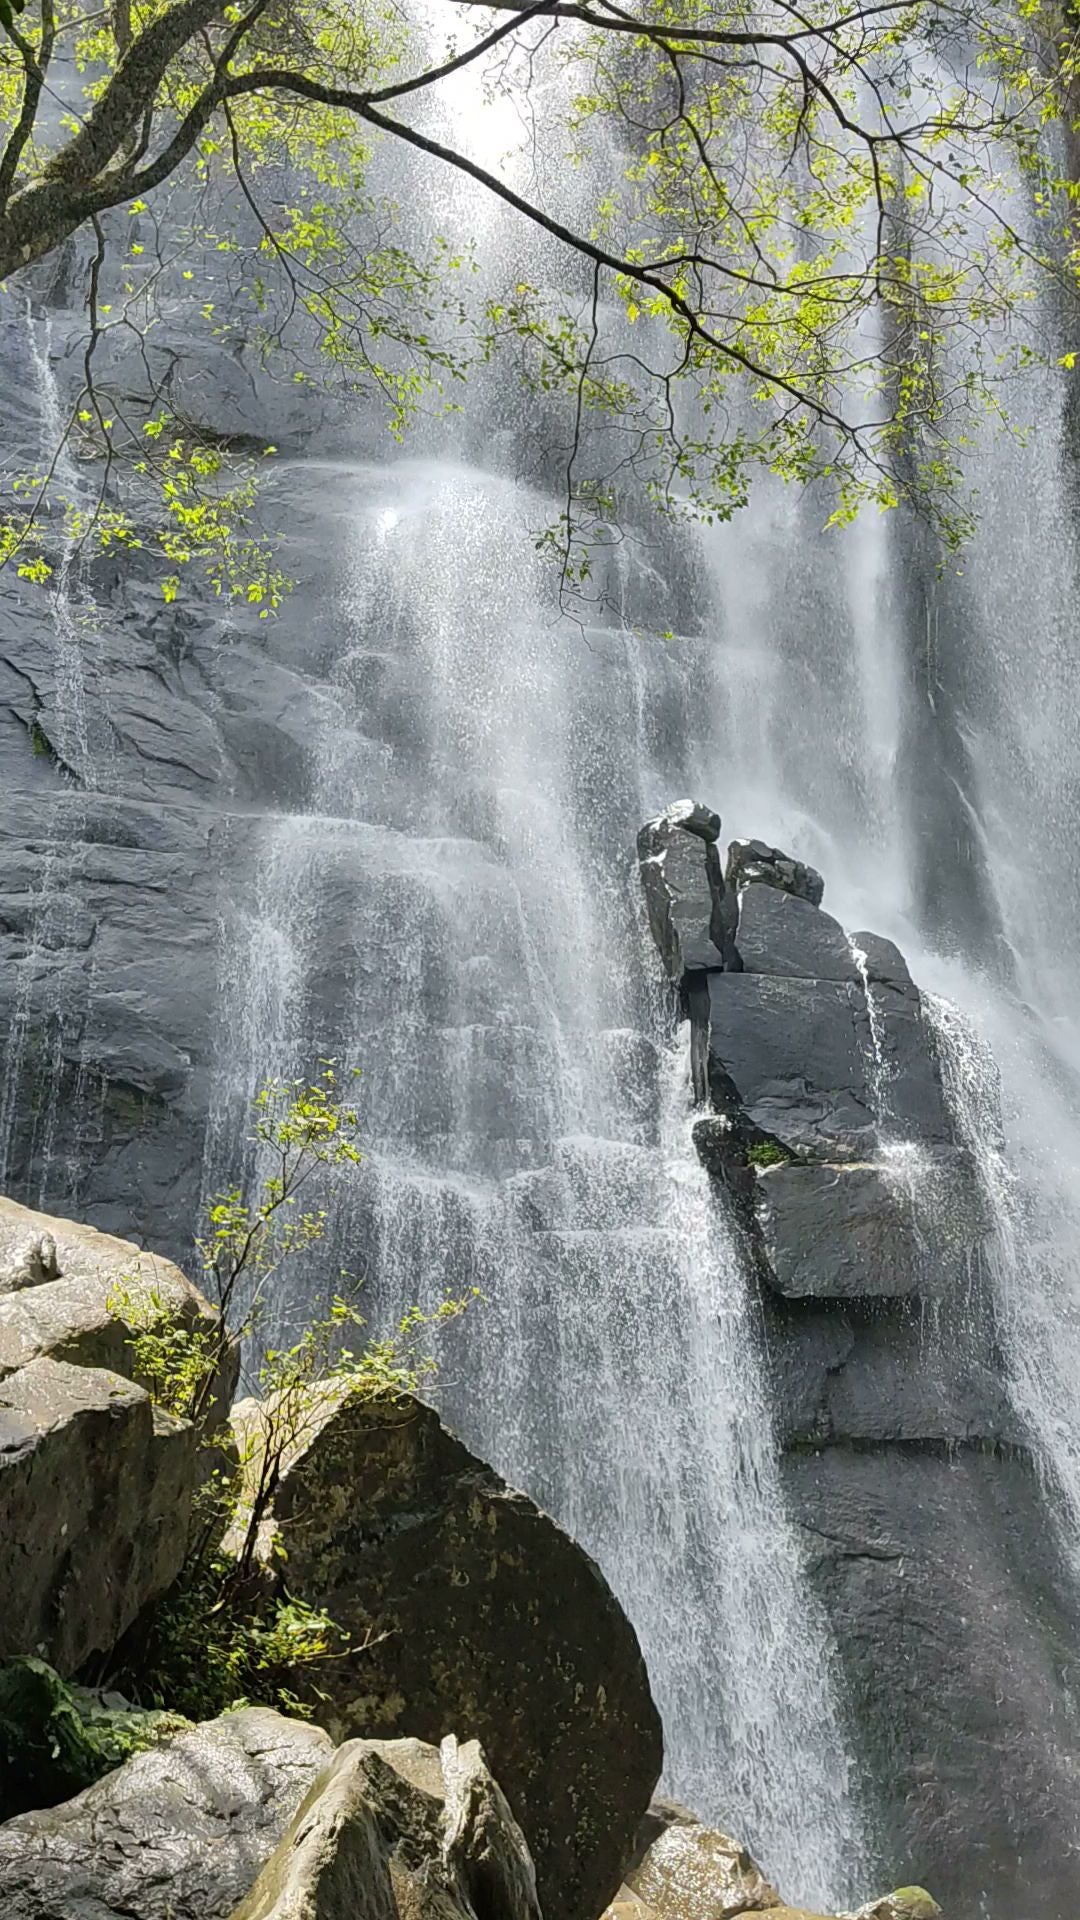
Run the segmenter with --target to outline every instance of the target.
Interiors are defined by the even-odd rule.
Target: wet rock
[[[825,1158],[867,1157],[877,1142],[873,1101],[860,1036],[861,996],[851,983],[795,979],[763,975],[714,973],[707,976],[708,1084],[716,1110],[739,1115],[758,1132],[776,1136],[793,1152],[813,1152]]]
[[[158,1920],[225,1920],[251,1887],[307,1790],[331,1758],[331,1742],[320,1729],[251,1707],[219,1718],[141,1754],[61,1806],[20,1816],[0,1828],[0,1912],[10,1920]]]
[[[540,1920],[531,1861],[522,1836],[475,1743],[462,1749],[451,1735],[438,1750],[414,1742],[347,1742],[311,1789],[248,1896],[234,1912],[238,1920],[380,1920],[474,1920],[485,1914],[501,1920]]]
[[[744,971],[753,974],[774,974],[794,978],[855,982],[860,977],[849,939],[838,922],[799,895],[760,883],[746,885],[739,897],[739,914],[736,943]]]
[[[808,1575],[822,1598],[839,1656],[846,1697],[856,1704],[860,1773],[895,1867],[915,1864],[949,1915],[971,1920],[981,1912],[1066,1920],[1076,1913],[1075,1858],[1048,1858],[1046,1831],[1075,1837],[1080,1668],[1074,1577],[1040,1499],[1038,1474],[1030,1459],[996,1445],[834,1443],[784,1454],[782,1471],[789,1511],[800,1530]],[[1040,1859],[1038,1904],[1031,1906],[1029,1862]]]
[[[713,1104],[720,1112],[741,1112],[757,1131],[778,1137],[792,1152],[806,1152],[826,1160],[874,1157],[880,1131],[930,1146],[953,1146],[952,1132],[916,994],[881,987],[880,1019],[872,1023],[860,983],[745,973],[707,975],[707,1077]]]
[[[666,809],[655,824],[684,830],[697,835],[709,842],[718,842],[722,827],[721,816],[703,803],[692,799],[684,799],[673,803]]]
[[[764,1274],[770,1285],[790,1299],[871,1299],[902,1296],[947,1297],[959,1284],[967,1257],[973,1254],[986,1224],[971,1171],[957,1152],[918,1150],[891,1161],[775,1165],[758,1171],[755,1201],[765,1257]]]
[[[925,1315],[919,1298],[838,1302],[785,1301],[771,1291],[765,1301],[767,1363],[778,1438],[783,1446],[811,1449],[827,1444],[905,1443],[947,1451],[970,1444],[991,1450],[1001,1445],[1023,1451],[1030,1438],[1011,1402],[1001,1375],[994,1317],[969,1299],[961,1316],[938,1314],[934,1340],[927,1339]]]
[[[814,907],[820,906],[824,891],[824,878],[812,867],[759,840],[732,841],[728,850],[725,877],[729,885],[738,890],[755,883],[766,885],[801,898]]]
[[[173,1581],[183,1561],[195,1468],[195,1439],[191,1427],[154,1407],[144,1389],[107,1370],[71,1365],[42,1357],[0,1381],[0,1627],[0,1657],[32,1650],[42,1654],[64,1675],[72,1673],[94,1653],[108,1653],[144,1607]]]
[[[661,1731],[635,1634],[595,1565],[548,1517],[468,1452],[421,1402],[374,1403],[328,1398],[299,1455],[290,1462],[275,1502],[273,1525],[287,1557],[289,1591],[326,1609],[352,1633],[356,1652],[320,1677],[328,1698],[315,1702],[316,1712],[338,1737],[409,1732],[437,1741],[452,1723],[475,1730],[530,1846],[543,1910],[567,1920],[593,1920],[613,1891],[661,1767]]]
[[[678,982],[690,971],[723,967],[733,961],[733,937],[736,915],[735,896],[726,889],[716,839],[707,837],[698,829],[678,824],[674,816],[688,808],[691,817],[706,816],[708,811],[688,801],[647,823],[639,833],[637,843],[639,864],[650,926],[670,980]]]

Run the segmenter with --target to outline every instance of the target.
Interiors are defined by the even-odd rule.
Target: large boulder
[[[962,1280],[968,1256],[986,1227],[969,1164],[954,1150],[915,1148],[910,1154],[868,1162],[767,1163],[758,1169],[755,1198],[765,1255],[763,1270],[767,1282],[788,1299],[869,1299],[912,1296],[939,1299],[954,1291]]]
[[[617,1897],[602,1920],[740,1920],[764,1913],[768,1920],[936,1920],[942,1911],[922,1888],[907,1888],[873,1901],[851,1915],[827,1916],[787,1905],[742,1845],[671,1803],[657,1801],[641,1827],[638,1851]]]
[[[0,1828],[0,1914],[10,1920],[169,1920],[226,1920],[258,1875],[306,1792],[333,1755],[328,1736],[317,1728],[264,1709],[247,1709],[226,1715],[141,1754],[63,1805],[19,1816]]]
[[[399,1920],[541,1920],[528,1848],[475,1742],[464,1748],[448,1735],[440,1751],[412,1740],[382,1742],[357,1740],[344,1744],[309,1792],[255,1884],[232,1920]]]
[[[42,1357],[0,1380],[0,1592],[0,1657],[30,1651],[41,1653],[64,1675],[73,1672],[94,1653],[108,1653],[142,1608],[172,1582],[183,1562],[195,1468],[194,1434],[190,1426],[155,1408],[145,1390],[107,1369],[70,1365]]]
[[[635,1633],[594,1563],[554,1522],[474,1456],[418,1400],[375,1401],[327,1396],[286,1469],[274,1503],[273,1524],[291,1592],[329,1611],[352,1635],[354,1652],[322,1672],[315,1712],[338,1737],[409,1732],[437,1741],[450,1725],[466,1726],[479,1737],[530,1845],[543,1911],[564,1920],[593,1920],[613,1892],[658,1775],[662,1756],[661,1729]],[[248,1407],[246,1447],[250,1452],[252,1410]]]
[[[157,1408],[138,1379],[133,1333],[150,1309],[177,1324],[208,1331],[218,1324],[211,1305],[171,1262],[91,1228],[33,1211],[0,1197],[0,1590],[10,1598],[0,1615],[0,1656],[38,1652],[66,1676],[92,1655],[108,1652],[144,1608],[174,1580],[185,1554],[193,1488],[202,1471],[192,1428]],[[226,1344],[218,1370],[214,1405],[224,1413],[235,1384],[239,1352]]]

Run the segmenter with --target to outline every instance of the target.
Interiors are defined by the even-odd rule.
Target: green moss
[[[42,757],[52,758],[54,750],[49,739],[36,716],[30,722],[29,733],[32,751],[34,755]]]
[[[746,1160],[748,1164],[760,1169],[778,1165],[789,1164],[794,1160],[795,1156],[774,1140],[764,1140],[753,1143],[746,1149]]]

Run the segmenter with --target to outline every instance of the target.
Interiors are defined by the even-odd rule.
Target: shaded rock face
[[[0,1828],[0,1913],[13,1920],[132,1920],[226,1920],[258,1875],[307,1790],[331,1758],[331,1743],[323,1731],[264,1709],[246,1709],[215,1720],[135,1758],[62,1806],[23,1815]]]
[[[758,1285],[785,1489],[836,1639],[888,1877],[925,1877],[958,1920],[1025,1910],[1024,1882],[1035,1873],[1044,1920],[1065,1920],[1076,1911],[1080,1878],[1059,1847],[1063,1831],[1079,1845],[1080,1677],[1077,1602],[1002,1372],[985,1251],[990,1219],[973,1168],[954,1131],[920,997],[898,949],[871,933],[848,934],[820,906],[820,879],[777,850],[747,841],[732,851],[725,872],[738,897],[738,920],[724,965],[689,966],[675,980],[692,1025],[698,1151],[741,1226],[749,1274]],[[669,973],[673,948],[659,943]]]
[[[661,1734],[636,1636],[595,1565],[549,1518],[472,1456],[421,1403],[375,1404],[356,1400],[326,1404],[320,1424],[289,1468],[274,1502],[274,1524],[287,1561],[290,1592],[327,1609],[353,1636],[356,1656],[333,1664],[319,1681],[330,1697],[314,1707],[336,1736],[412,1731],[437,1741],[451,1720],[475,1730],[531,1848],[542,1910],[565,1920],[594,1920],[614,1888],[661,1767]]]
[[[449,1735],[438,1750],[415,1741],[347,1742],[313,1786],[233,1920],[393,1920],[541,1920],[527,1846],[475,1742],[463,1748]]]
[[[670,979],[678,982],[689,970],[724,967],[732,957],[731,938],[735,920],[735,900],[725,884],[716,842],[720,829],[720,818],[696,802],[681,802],[642,828],[638,836],[638,855],[651,931],[662,955]]]

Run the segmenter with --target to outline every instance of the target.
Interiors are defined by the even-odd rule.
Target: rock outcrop
[[[308,1789],[333,1757],[329,1737],[319,1729],[264,1709],[248,1709],[221,1717],[141,1754],[63,1805],[21,1816],[0,1827],[0,1914],[10,1920],[150,1920],[226,1920],[254,1882]]]
[[[189,1511],[198,1469],[195,1436],[188,1424],[160,1410],[133,1377],[134,1359],[126,1307],[152,1290],[162,1311],[187,1324],[213,1324],[212,1309],[178,1269],[125,1241],[0,1200],[0,1472],[0,1655],[40,1653],[63,1674],[73,1674],[93,1653],[107,1654],[146,1605],[176,1578],[186,1549]],[[230,1352],[222,1365],[217,1404],[228,1404],[238,1357]]]
[[[250,1893],[237,1908],[232,1920],[376,1920],[541,1920],[532,1866],[524,1839],[475,1742],[463,1748],[449,1735],[438,1749],[413,1740],[347,1742],[312,1787]]]
[[[826,1916],[788,1905],[739,1842],[697,1820],[693,1814],[669,1802],[657,1802],[642,1826],[637,1853],[618,1896],[602,1920],[749,1920],[749,1916],[765,1914],[767,1920],[938,1920],[942,1909],[922,1888],[903,1889],[862,1906],[856,1914]]]
[[[661,1767],[661,1730],[635,1634],[593,1561],[526,1497],[508,1487],[443,1427],[433,1410],[415,1401],[376,1403],[355,1398],[328,1401],[287,1468],[275,1500],[272,1525],[286,1558],[289,1591],[329,1611],[353,1636],[354,1654],[321,1672],[315,1711],[336,1736],[411,1733],[436,1742],[451,1724],[468,1727],[479,1738],[530,1846],[543,1911],[564,1920],[593,1920],[613,1891]]]
[[[680,981],[688,970],[725,966],[731,958],[731,936],[735,921],[735,897],[726,886],[717,845],[721,827],[720,817],[694,801],[681,801],[642,828],[638,838],[638,854],[651,930],[672,981]]]
[[[1080,1769],[1080,1622],[1075,1594],[1003,1374],[986,1252],[991,1212],[946,1100],[934,1040],[902,954],[887,940],[845,930],[820,908],[821,875],[760,842],[736,846],[725,871],[739,904],[731,955],[702,965],[700,944],[673,979],[692,1024],[698,1151],[741,1227],[750,1280],[758,1282],[784,1486],[835,1636],[866,1782],[898,1876],[916,1866],[957,1915],[1025,1911],[1025,1882],[1034,1869],[1048,1920],[1065,1920],[1075,1907],[1070,1878],[1047,1834],[1080,1836],[1074,1805]],[[671,974],[672,942],[660,940],[665,969]],[[642,875],[647,899],[656,883],[646,861]]]

